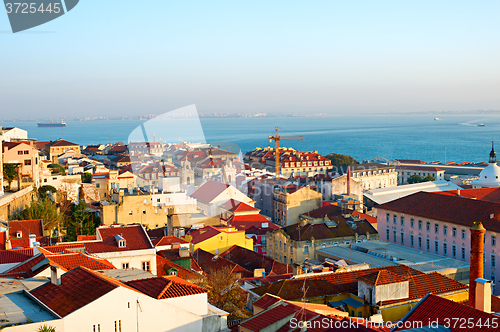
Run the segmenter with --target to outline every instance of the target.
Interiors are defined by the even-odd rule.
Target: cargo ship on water
[[[63,121],[59,121],[57,122],[44,122],[38,123],[38,127],[66,127],[67,124]]]

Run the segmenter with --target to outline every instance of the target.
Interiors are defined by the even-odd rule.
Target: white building
[[[363,164],[350,165],[351,171],[351,177],[356,180],[360,181],[364,190],[379,188],[383,188],[397,186],[397,174],[395,166],[376,163],[361,163]],[[347,166],[343,166],[345,167],[340,168],[338,173],[343,174],[347,174]]]
[[[471,182],[473,188],[485,188],[500,187],[500,168],[497,164],[496,153],[492,142],[492,149],[490,153],[489,161],[489,165],[481,171],[477,180]]]
[[[27,140],[28,138],[28,132],[25,130],[15,127],[3,127],[3,129],[0,125],[0,136],[3,136],[3,140],[9,142],[13,140]]]
[[[444,179],[445,170],[435,167],[420,166],[408,165],[398,165],[396,168],[398,176],[398,184],[406,184],[409,178],[413,176],[417,175],[423,178],[430,176],[434,177],[435,181],[445,180]]]

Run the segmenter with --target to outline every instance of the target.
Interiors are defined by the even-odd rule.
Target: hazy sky
[[[498,22],[499,1],[254,1],[129,1],[107,1],[82,0],[69,14],[23,33],[12,34],[6,13],[0,14],[0,118],[51,117],[66,115],[134,115],[165,112],[195,103],[199,112],[312,112],[327,113],[485,109],[500,109],[500,26]]]

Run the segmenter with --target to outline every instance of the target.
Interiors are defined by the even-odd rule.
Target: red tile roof
[[[472,227],[474,222],[481,222],[486,229],[490,231],[500,232],[500,204],[478,200],[427,192],[419,192],[375,207],[378,209],[413,215],[425,218],[448,222],[469,227]]]
[[[497,316],[483,312],[441,297],[430,294],[418,303],[403,320],[403,326],[409,326],[412,324],[422,324],[427,327],[430,322],[438,321],[440,325],[447,325],[451,330],[451,332],[491,332],[498,331],[498,325],[500,318]],[[465,326],[460,323],[464,321],[473,323],[469,326],[466,322]],[[492,322],[497,322],[496,327],[492,327]],[[394,331],[403,331],[405,328],[401,328]],[[489,321],[489,326],[483,325]],[[405,325],[407,321],[409,325]]]
[[[359,280],[371,285],[377,286],[395,283],[399,283],[404,282],[409,280],[408,278],[391,272],[386,270],[382,270],[376,272],[360,278]]]
[[[64,146],[79,146],[78,144],[72,143],[62,139],[61,139],[54,142],[47,144],[51,147]]]
[[[162,246],[171,245],[174,243],[184,244],[188,244],[189,242],[175,236],[163,236],[163,237],[152,240],[153,245],[156,246]]]
[[[275,230],[281,227],[275,224],[274,224],[263,216],[259,214],[253,215],[243,215],[231,216],[227,221],[228,225],[235,227],[240,230],[247,230],[252,227],[262,228],[267,224],[266,228],[270,228],[271,230]]]
[[[85,246],[89,252],[94,253],[104,252],[123,251],[138,250],[154,248],[142,225],[129,225],[131,226],[115,227],[101,227],[97,229],[98,237],[102,238],[102,242],[91,242],[85,243]],[[122,248],[119,248],[114,237],[116,235],[121,235],[126,241],[126,247]]]
[[[194,192],[191,196],[201,202],[205,203],[209,203],[227,189],[230,185],[215,181],[209,180]]]
[[[23,262],[32,257],[33,257],[33,248],[30,248],[26,249],[16,249],[6,250],[0,251],[0,264],[17,263]]]
[[[260,210],[247,204],[233,199],[231,199],[219,206],[230,211],[236,212],[251,211],[258,211]]]
[[[9,233],[11,240],[15,239],[17,236],[17,232],[22,232],[22,238],[28,239],[29,234],[34,234],[38,238],[43,237],[43,227],[41,218],[34,220],[13,220],[9,221]]]
[[[272,305],[280,301],[281,300],[280,298],[269,294],[265,294],[253,303],[254,308],[255,307],[258,307],[265,310],[266,309]]]
[[[492,202],[500,203],[500,188],[476,188],[474,189],[461,189],[459,195],[458,190],[446,191],[436,192],[443,195],[458,196],[485,201]]]
[[[157,261],[157,277],[163,276],[167,276],[167,271],[173,268],[177,270],[177,276],[182,279],[187,280],[193,280],[203,278],[203,276],[193,271],[187,269],[182,266],[175,263],[159,255],[156,255]]]
[[[78,235],[77,237],[77,241],[92,241],[96,240],[96,235]]]
[[[347,272],[334,273],[297,279],[287,279],[268,285],[261,286],[251,290],[258,295],[263,295],[267,293],[275,295],[287,300],[292,300],[301,299],[303,295],[302,288],[304,285],[308,290],[307,295],[310,297],[322,296],[330,294],[349,293],[353,293],[357,294],[358,286],[358,281],[360,278],[381,270],[386,270],[404,277],[423,275],[423,273],[404,265],[396,265],[386,267]]]
[[[226,251],[219,256],[222,258],[224,258],[238,265],[251,272],[252,272],[256,269],[264,268],[267,276],[271,273],[280,274],[290,273],[294,271],[292,267],[274,260],[271,258],[248,249],[235,245],[234,245]]]
[[[221,233],[221,231],[220,231],[214,227],[210,226],[206,226],[206,227],[194,231],[188,234],[192,238],[190,242],[194,244],[200,243]]]
[[[109,277],[97,272],[95,272],[83,267],[78,267],[62,275],[61,280],[61,285],[57,286],[51,283],[45,284],[30,292],[31,294],[61,317],[65,316],[85,306],[120,286],[130,289],[136,290],[122,283],[116,279]]]
[[[171,278],[155,277],[152,278],[129,281],[126,284],[151,297],[158,299],[164,299],[207,293],[208,290],[185,281],[181,281]]]
[[[25,278],[29,278],[34,276],[49,266],[47,265],[41,266],[34,270],[32,268],[36,265],[40,263],[45,259],[45,255],[39,254],[35,256],[28,259],[22,263],[12,268],[0,273],[0,277],[8,277]]]
[[[233,273],[240,273],[242,278],[254,276],[253,271],[249,271],[242,267],[237,264],[217,255],[212,254],[201,249],[197,249],[193,254],[193,257],[201,268],[203,269],[203,271],[209,274],[213,271],[218,270],[224,267],[230,267]]]

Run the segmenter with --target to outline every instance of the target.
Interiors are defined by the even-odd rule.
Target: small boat
[[[436,118],[433,120],[437,121],[442,120],[440,118]]]
[[[476,125],[478,126],[486,126],[482,123],[480,124]]]
[[[59,121],[57,122],[44,122],[38,123],[38,127],[66,127],[67,124],[63,121]]]

